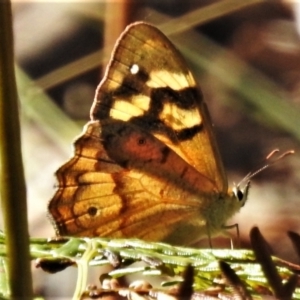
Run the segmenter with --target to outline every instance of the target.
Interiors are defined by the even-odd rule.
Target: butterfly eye
[[[250,181],[248,181],[244,188],[241,189],[239,185],[238,185],[233,188],[233,192],[236,198],[240,203],[241,201],[241,207],[244,206],[245,203],[247,199],[249,191],[250,185]]]
[[[234,188],[233,186],[233,192],[235,196],[238,201],[243,201],[245,197],[244,191],[241,190],[239,186],[235,186]]]
[[[93,207],[89,207],[87,211],[90,216],[95,216],[97,213],[97,208],[92,206]]]
[[[244,194],[241,190],[237,189],[236,195],[238,199],[238,200],[242,201],[244,197]]]

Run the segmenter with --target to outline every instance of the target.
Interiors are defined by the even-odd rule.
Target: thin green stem
[[[29,242],[26,197],[26,191],[21,153],[20,131],[18,107],[14,68],[13,36],[12,31],[12,14],[10,1],[6,0],[2,0],[0,4],[0,109],[0,161],[1,169],[0,180],[4,225],[6,236],[6,242],[8,257],[8,280],[11,299],[33,299],[32,282],[30,269]]]

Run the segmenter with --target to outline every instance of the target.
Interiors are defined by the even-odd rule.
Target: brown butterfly
[[[49,213],[59,235],[84,236],[95,236],[119,238],[133,237],[153,241],[163,241],[175,244],[191,244],[205,234],[211,236],[224,228],[227,220],[237,212],[245,203],[249,188],[249,181],[242,191],[238,186],[229,191],[226,176],[214,136],[209,115],[201,93],[197,87],[194,78],[182,56],[168,39],[157,28],[142,22],[130,24],[121,35],[116,44],[104,78],[97,89],[91,112],[91,121],[87,123],[82,134],[75,142],[75,156],[57,171],[58,189],[49,204]]]

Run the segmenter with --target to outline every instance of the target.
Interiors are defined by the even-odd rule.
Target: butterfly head
[[[289,155],[294,153],[294,151],[293,150],[287,151],[280,155],[276,157],[275,154],[276,154],[280,151],[277,149],[275,149],[266,157],[267,163],[260,168],[254,172],[249,173],[245,178],[243,178],[239,184],[235,185],[232,189],[233,196],[240,202],[240,207],[243,207],[248,197],[248,195],[250,187],[250,179],[252,178],[283,158]],[[240,185],[244,185],[243,189]]]
[[[242,188],[240,183],[236,185],[232,188],[232,192],[235,197],[238,201],[239,202],[239,206],[242,207],[244,206],[247,200],[250,187],[250,181],[246,181],[248,182]]]

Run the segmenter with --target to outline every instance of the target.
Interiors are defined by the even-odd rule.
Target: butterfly
[[[174,244],[191,244],[206,235],[210,237],[224,229],[227,220],[240,210],[247,198],[250,184],[246,183],[243,189],[238,186],[228,190],[228,183],[213,131],[211,120],[201,92],[183,57],[165,35],[155,27],[143,22],[137,22],[128,26],[117,41],[103,79],[97,88],[95,98],[91,110],[91,121],[86,124],[82,133],[75,142],[74,156],[56,172],[58,184],[56,192],[48,206],[49,214],[58,235],[122,238],[138,238],[150,241],[162,241]]]

